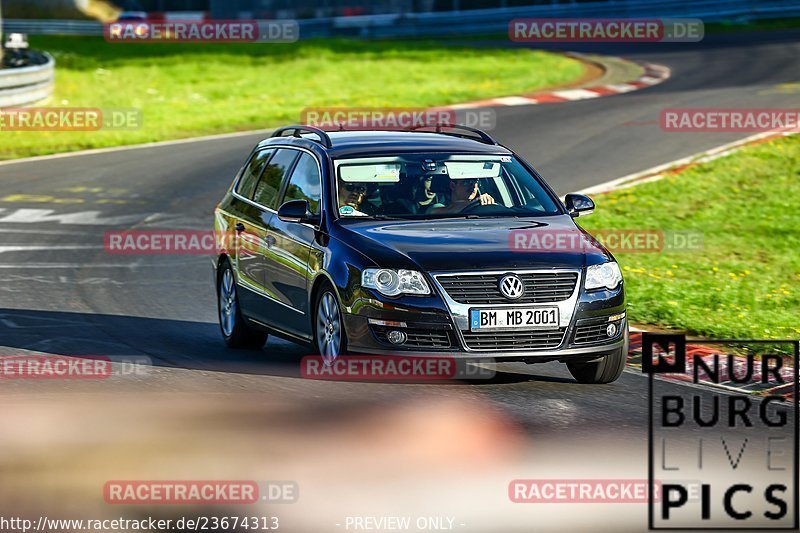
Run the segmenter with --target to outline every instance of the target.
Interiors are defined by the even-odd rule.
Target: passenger
[[[432,207],[436,205],[442,205],[436,192],[432,191],[431,187],[433,179],[433,175],[427,175],[421,177],[412,190],[412,213],[417,214],[426,212]]]
[[[435,205],[442,205],[441,195],[436,193],[431,190],[431,184],[433,180],[433,175],[423,176],[413,176],[408,179],[403,179],[399,185],[392,191],[394,200],[384,205],[384,214],[391,215],[413,215],[426,213],[429,209]]]

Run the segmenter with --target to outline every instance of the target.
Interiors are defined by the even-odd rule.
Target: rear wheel
[[[267,334],[254,330],[248,326],[241,312],[234,275],[229,262],[226,260],[221,263],[217,285],[219,322],[223,337],[228,347],[233,348],[246,348],[261,349],[267,340]]]
[[[606,384],[616,381],[622,373],[625,367],[628,351],[628,328],[626,327],[623,333],[625,340],[623,347],[607,355],[596,361],[588,362],[568,362],[567,366],[571,374],[579,383],[588,384]]]
[[[346,338],[344,330],[342,316],[338,302],[332,288],[327,284],[319,291],[316,301],[316,312],[314,332],[315,346],[326,364],[330,364],[346,351]]]

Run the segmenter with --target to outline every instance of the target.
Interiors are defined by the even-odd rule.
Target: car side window
[[[252,199],[256,184],[267,161],[275,150],[263,150],[255,153],[244,169],[240,178],[237,183],[235,191],[244,198]]]
[[[295,150],[287,149],[278,149],[266,166],[256,187],[253,199],[256,203],[269,208],[275,209],[281,184],[285,176],[295,160],[298,156],[299,152]]]
[[[319,206],[321,194],[321,182],[318,163],[316,159],[310,154],[303,152],[289,180],[284,196],[283,202],[294,200],[304,200],[308,201],[310,211],[315,214],[319,214]]]

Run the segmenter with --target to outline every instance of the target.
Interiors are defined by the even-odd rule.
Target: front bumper
[[[588,292],[582,289],[582,275],[568,300],[557,302],[560,312],[560,328],[551,331],[471,332],[467,318],[470,306],[453,302],[437,283],[436,289],[441,298],[405,298],[388,304],[377,298],[366,298],[356,307],[344,311],[344,324],[348,339],[348,347],[351,352],[409,356],[444,355],[462,359],[481,360],[525,361],[530,362],[593,360],[621,349],[627,349],[627,322],[624,289],[622,285],[613,291],[604,290]],[[400,346],[388,342],[388,334],[392,329],[406,334],[406,342]],[[614,324],[615,333],[609,337],[607,333],[610,322]],[[508,308],[530,307],[525,305],[507,305]]]

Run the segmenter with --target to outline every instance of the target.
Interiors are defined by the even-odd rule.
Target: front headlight
[[[606,288],[613,291],[622,281],[622,275],[617,262],[608,262],[601,264],[587,267],[587,272],[585,284],[585,289],[589,290],[594,289]]]
[[[431,293],[430,289],[425,279],[421,273],[417,271],[408,270],[376,269],[369,268],[362,271],[362,279],[361,283],[363,287],[375,289],[382,294],[388,296],[396,296],[402,294],[407,294],[426,295]]]

